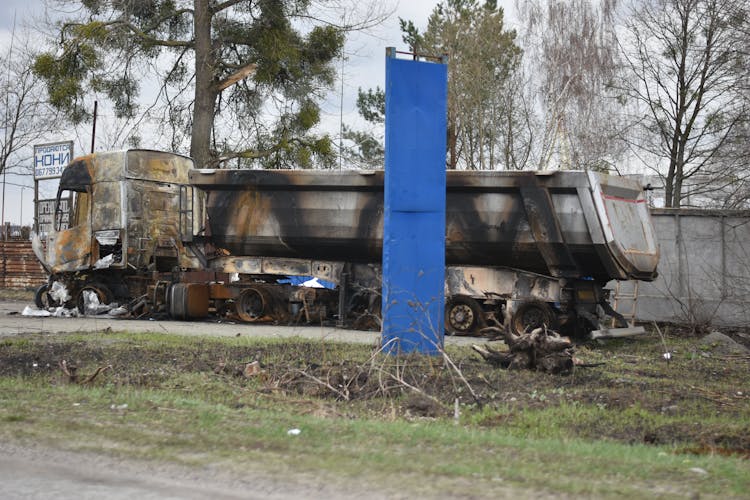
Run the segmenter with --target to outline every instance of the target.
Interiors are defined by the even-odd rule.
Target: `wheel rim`
[[[260,291],[255,289],[247,289],[242,292],[236,304],[237,315],[244,321],[255,321],[264,316],[266,307],[264,298]]]
[[[546,304],[527,303],[521,306],[514,315],[512,322],[515,333],[520,334],[526,333],[545,326],[548,328],[552,327],[551,313],[546,308]]]
[[[85,297],[87,293],[94,293],[100,304],[106,305],[109,301],[109,293],[104,287],[97,285],[86,285],[77,293],[77,306],[78,310],[81,314],[85,314]]]
[[[448,312],[448,323],[452,330],[463,333],[470,331],[476,322],[476,317],[473,309],[469,304],[461,303],[456,303],[451,306]]]

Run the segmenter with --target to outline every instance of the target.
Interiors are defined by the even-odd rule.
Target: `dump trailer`
[[[544,324],[574,332],[598,330],[612,319],[615,325],[626,326],[621,316],[611,309],[604,285],[611,280],[654,280],[659,253],[642,187],[633,180],[590,172],[504,172],[448,171],[446,209],[446,330],[453,333],[475,333],[488,324],[501,324],[519,331]],[[315,171],[191,170],[190,184],[206,194],[206,237],[218,252],[206,256],[207,268],[259,277],[298,271],[331,281],[339,286],[339,316],[378,317],[383,234],[383,171]],[[275,301],[260,289],[253,296],[253,303],[271,305]],[[252,315],[262,317],[265,311],[257,310]]]
[[[194,169],[190,158],[160,151],[131,150],[89,155],[74,160],[63,172],[57,200],[73,199],[70,227],[46,234],[46,246],[36,237],[35,252],[51,277],[37,293],[37,304],[47,306],[63,301],[83,310],[87,297],[127,304],[133,315],[166,313],[178,319],[196,319],[212,314],[229,316],[242,321],[330,321],[361,327],[377,327],[380,314],[381,261],[383,232],[383,171],[287,171]],[[575,332],[596,330],[612,323],[624,326],[623,319],[610,308],[605,284],[611,280],[654,280],[659,251],[641,185],[631,180],[589,172],[449,172],[447,178],[446,249],[446,331],[462,334],[476,333],[487,325],[504,325],[519,331],[543,325]],[[334,289],[292,286],[287,276],[312,276],[334,284]],[[64,287],[68,297],[53,293],[56,282]]]

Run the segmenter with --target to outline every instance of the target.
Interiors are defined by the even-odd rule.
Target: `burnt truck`
[[[51,294],[56,282],[68,292],[67,302],[80,308],[91,293],[101,302],[127,303],[132,314],[166,314],[177,319],[199,319],[215,313],[247,322],[334,321],[342,325],[377,328],[381,304],[380,291],[383,226],[384,171],[334,171],[195,169],[189,157],[145,149],[93,154],[76,159],[63,171],[57,199],[72,199],[69,229],[51,231],[44,242],[36,238],[34,250],[51,278],[37,293],[38,306],[49,306],[62,299]],[[642,187],[634,180],[591,172],[568,171],[542,172],[449,171],[447,175],[446,234],[445,328],[448,333],[474,334],[490,323],[520,331],[543,325],[573,333],[627,326],[625,319],[611,308],[605,284],[612,280],[655,280],[659,251]],[[288,276],[311,276],[334,284],[333,289],[301,287],[288,283]]]

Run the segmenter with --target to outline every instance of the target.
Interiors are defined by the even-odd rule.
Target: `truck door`
[[[91,267],[92,247],[91,210],[91,177],[89,173],[87,163],[83,161],[74,161],[64,171],[61,177],[57,197],[55,215],[55,229],[48,234],[47,247],[47,264],[53,272],[74,271],[87,269]],[[61,200],[69,199],[71,204],[67,222],[61,209]]]

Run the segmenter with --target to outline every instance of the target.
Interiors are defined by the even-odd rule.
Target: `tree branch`
[[[224,79],[220,81],[215,85],[215,89],[220,92],[253,74],[257,68],[257,64],[251,63],[242,67]]]

